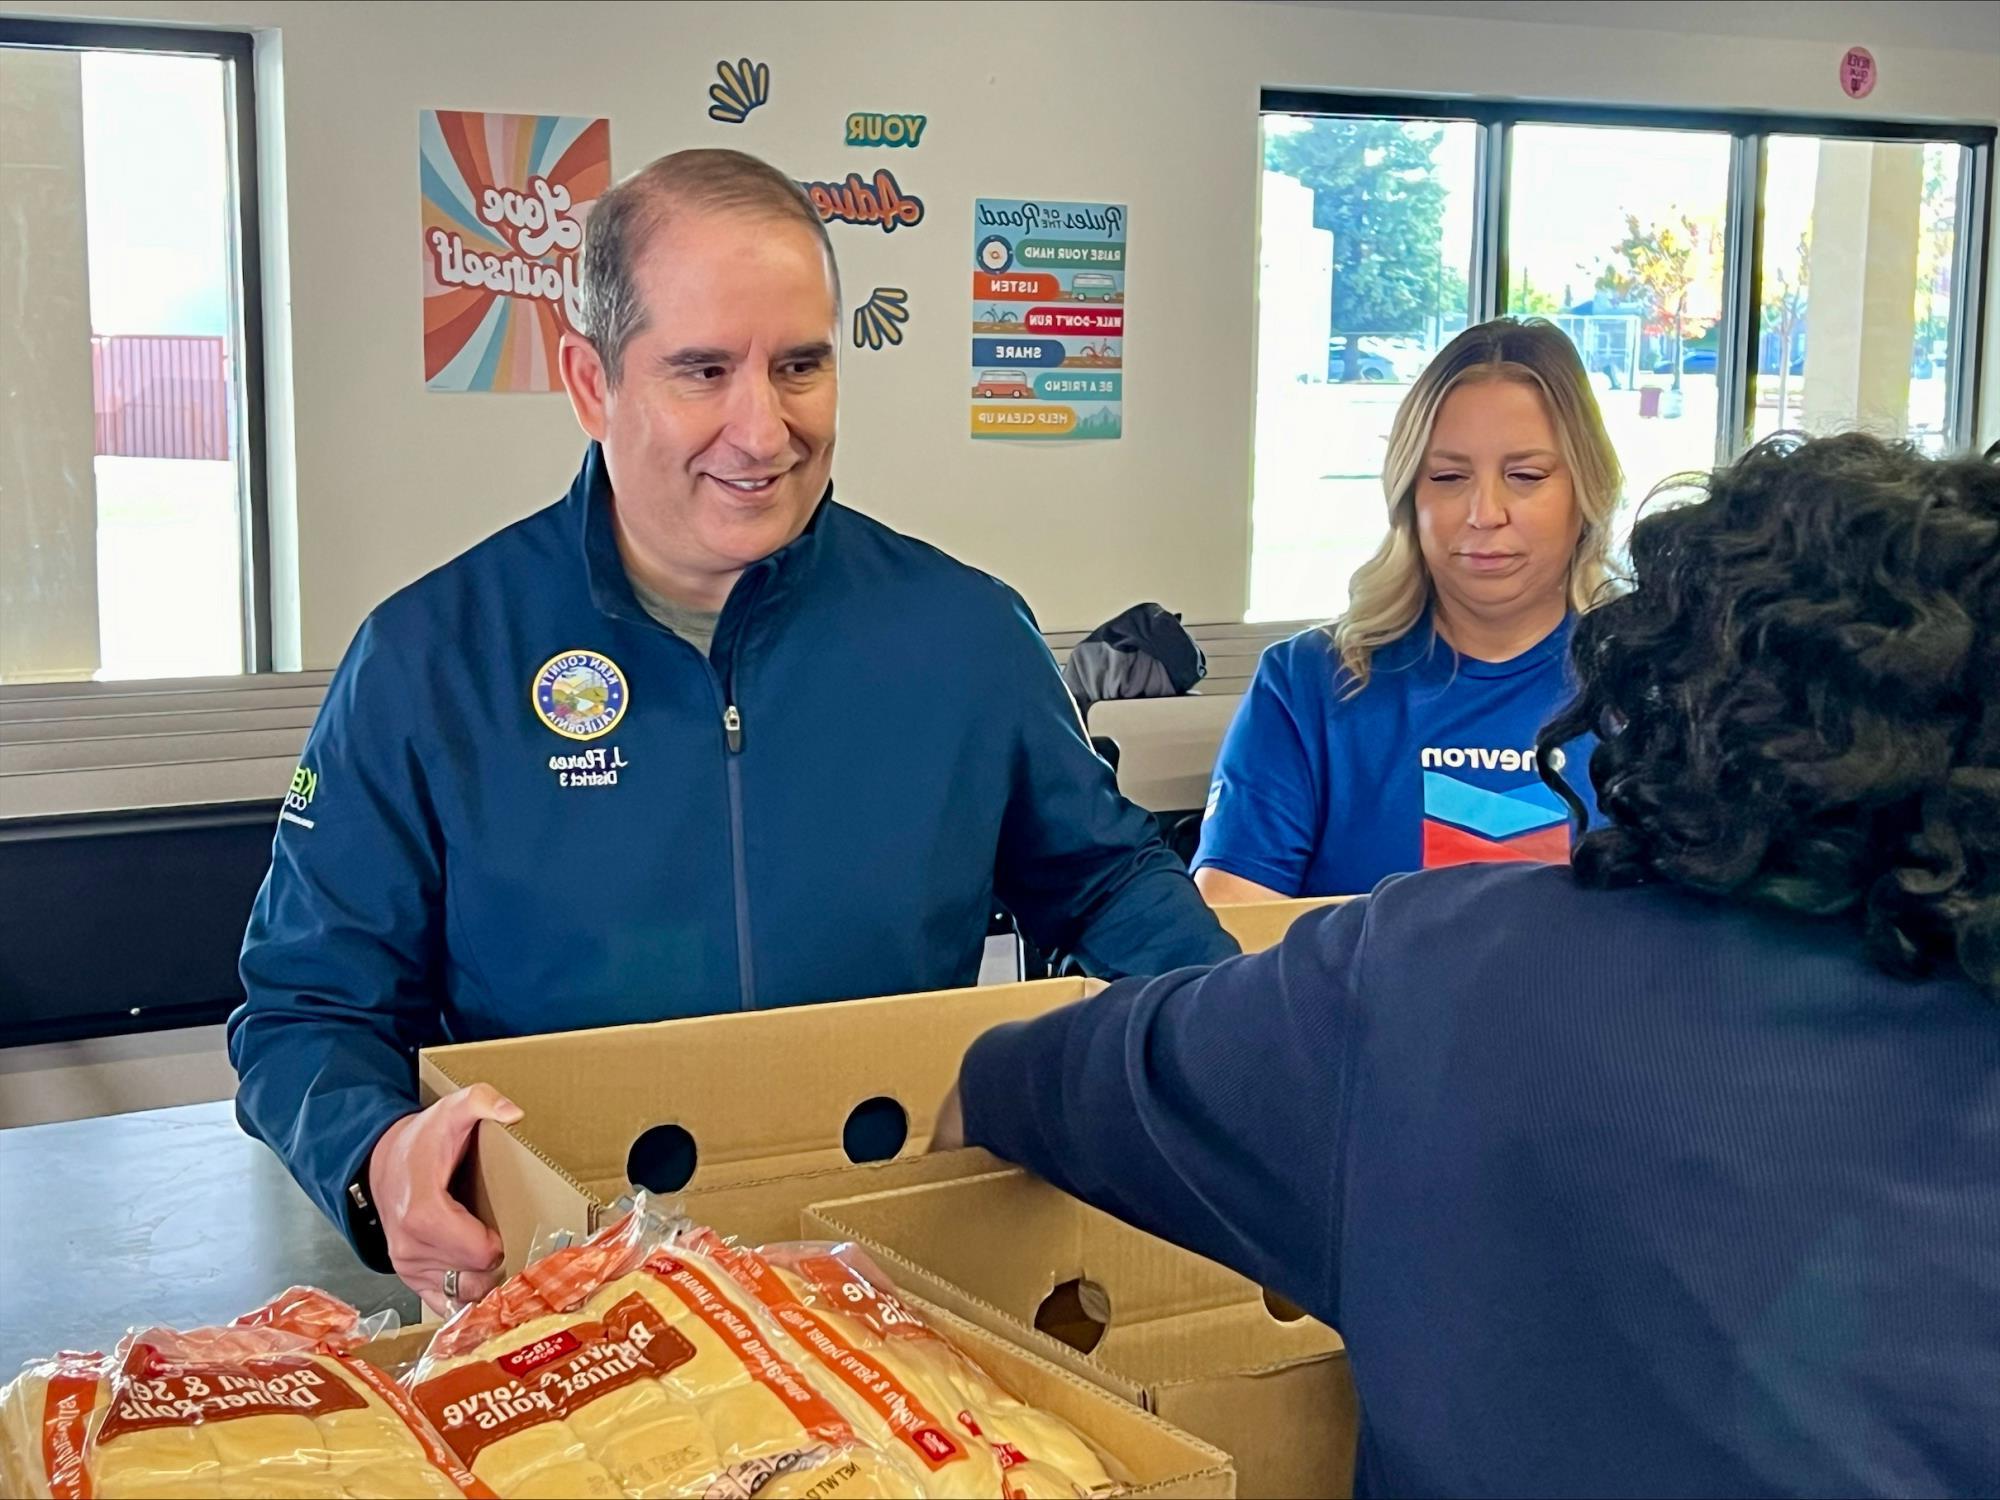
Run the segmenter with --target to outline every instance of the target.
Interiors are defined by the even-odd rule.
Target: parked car
[[[1356,378],[1364,382],[1411,383],[1418,377],[1428,357],[1420,347],[1364,337],[1358,340]],[[1327,378],[1335,382],[1345,378],[1347,337],[1339,336],[1329,340]]]
[[[1684,374],[1715,374],[1717,369],[1717,351],[1710,349],[1687,349],[1684,353],[1680,368]],[[1671,355],[1656,363],[1652,371],[1656,374],[1671,375],[1674,371],[1674,362]]]
[[[1716,374],[1718,366],[1718,354],[1714,348],[1689,348],[1685,352],[1681,368],[1684,374]],[[1763,360],[1760,373],[1764,375],[1778,374],[1776,355],[1770,354]],[[1668,357],[1657,362],[1652,373],[1671,376],[1674,368],[1672,358]],[[1794,354],[1790,370],[1791,376],[1803,375],[1805,356],[1802,351]]]
[[[981,372],[977,383],[972,389],[972,397],[982,399],[1015,399],[1032,398],[1034,393],[1025,372],[1016,370],[986,370]]]

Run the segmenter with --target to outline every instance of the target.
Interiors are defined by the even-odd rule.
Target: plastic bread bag
[[[898,1444],[930,1473],[934,1493],[1028,1500],[1105,1494],[1119,1487],[1103,1458],[1083,1436],[1061,1419],[1020,1402],[902,1301],[874,1263],[853,1245],[779,1244],[753,1251],[729,1246],[708,1230],[690,1229],[681,1242],[685,1250],[712,1259],[759,1303],[821,1369],[867,1409],[860,1429],[879,1443]]]
[[[927,1494],[919,1474],[895,1455],[859,1436],[849,1418],[800,1368],[802,1357],[758,1317],[751,1297],[705,1258],[675,1254],[664,1221],[642,1196],[636,1208],[585,1243],[546,1255],[446,1322],[406,1380],[413,1398],[463,1464],[502,1497],[722,1496],[832,1500]]]
[[[77,1500],[193,1496],[359,1497],[491,1495],[450,1454],[391,1378],[349,1352],[384,1330],[382,1318],[363,1320],[354,1308],[321,1291],[296,1287],[226,1327],[144,1329],[128,1334],[111,1354],[63,1352],[32,1364],[0,1394],[0,1480],[7,1495]]]

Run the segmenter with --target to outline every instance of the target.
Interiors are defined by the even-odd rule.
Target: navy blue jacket
[[[1750,912],[1661,888],[1591,893],[1561,868],[1483,865],[1390,879],[1370,898],[1304,918],[1276,949],[1215,967],[1115,985],[1092,1002],[987,1035],[967,1055],[961,1084],[968,1137],[1139,1225],[1230,1265],[1338,1327],[1347,1339],[1364,1422],[1356,1492],[1368,1495],[1992,1495],[2000,1491],[2000,1007],[1961,980],[1898,981],[1865,964],[1848,929]]]
[[[353,1233],[344,1195],[384,1128],[416,1105],[412,1051],[425,1045],[973,984],[996,894],[1040,946],[1075,953],[1095,973],[1153,972],[1235,953],[1176,861],[1091,750],[1050,654],[1021,598],[996,581],[827,498],[800,539],[746,571],[728,597],[709,658],[653,621],[636,602],[612,536],[608,478],[594,445],[566,499],[497,534],[384,603],[364,622],[329,688],[279,825],[240,961],[247,998],[228,1026],[242,1124],[273,1147],[333,1221]]]

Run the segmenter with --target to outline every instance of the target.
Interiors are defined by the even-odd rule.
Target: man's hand
[[[931,1153],[962,1149],[966,1146],[959,1089],[954,1085],[939,1110],[928,1148]]]
[[[394,1269],[431,1309],[445,1316],[455,1309],[443,1292],[445,1272],[458,1271],[458,1303],[476,1301],[495,1286],[503,1254],[500,1238],[458,1203],[449,1187],[480,1119],[512,1124],[522,1118],[522,1110],[484,1082],[459,1090],[392,1124],[373,1148],[368,1161],[368,1191],[380,1217]]]

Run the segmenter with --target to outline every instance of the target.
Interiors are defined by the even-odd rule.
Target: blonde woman
[[[1608,577],[1607,544],[1623,478],[1581,361],[1572,343],[1550,322],[1501,318],[1466,330],[1439,352],[1405,398],[1392,427],[1383,479],[1391,528],[1378,553],[1355,573],[1347,615],[1268,650],[1222,746],[1194,865],[1196,883],[1210,903],[1365,892],[1391,873],[1480,861],[1567,861],[1571,841],[1566,810],[1537,776],[1536,733],[1573,695],[1566,650],[1576,613],[1590,604]],[[1588,756],[1588,738],[1564,747],[1565,758]],[[1571,778],[1589,800],[1587,777]]]

